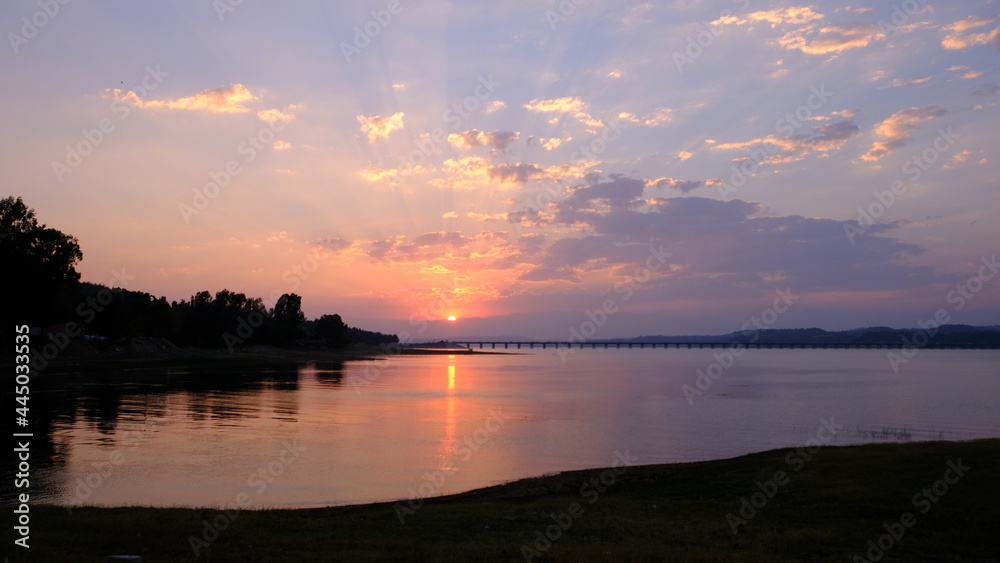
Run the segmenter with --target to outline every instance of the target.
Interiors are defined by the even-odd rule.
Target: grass
[[[1000,561],[1000,537],[996,527],[1000,510],[1000,438],[965,442],[920,442],[822,448],[797,473],[785,460],[787,448],[727,460],[624,468],[567,472],[429,500],[401,523],[393,503],[314,509],[244,511],[227,523],[218,511],[201,509],[85,508],[31,507],[31,550],[5,546],[11,561],[106,561],[110,554],[142,555],[144,562],[196,561],[188,538],[203,535],[204,522],[219,518],[225,527],[196,560],[208,562],[291,561],[524,561],[522,546],[531,546],[547,528],[556,539],[547,550],[542,542],[533,561],[849,561],[868,550],[867,542],[886,532],[882,525],[899,522],[903,512],[911,512],[917,521],[880,561]],[[739,511],[741,501],[759,490],[757,483],[772,480],[779,469],[789,474],[788,482],[734,534],[725,516]],[[959,461],[970,469],[922,515],[913,497],[943,478],[950,462]],[[591,480],[603,478],[610,485],[600,494]]]

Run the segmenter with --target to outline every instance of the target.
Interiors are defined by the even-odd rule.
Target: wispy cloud
[[[192,96],[174,99],[152,100],[145,100],[141,98],[133,91],[123,92],[117,89],[113,91],[115,97],[140,108],[148,109],[193,110],[202,110],[214,113],[243,113],[251,111],[245,104],[259,100],[261,96],[253,94],[244,84],[234,84],[229,86],[206,90],[200,92]]]
[[[893,79],[889,84],[883,88],[892,88],[905,87],[909,86],[922,84],[930,81],[932,77],[928,76],[926,77],[911,79]]]
[[[810,6],[803,6],[753,12],[743,16],[730,15],[721,17],[712,23],[717,24],[731,24],[744,25],[756,23],[769,23],[772,28],[782,24],[805,24],[823,19],[823,15],[816,12]]]
[[[873,142],[871,149],[861,158],[866,161],[877,161],[897,149],[903,147],[917,129],[917,123],[943,116],[949,112],[940,106],[933,105],[919,108],[915,107],[903,110],[895,113],[880,123],[875,128],[875,134],[882,139]]]
[[[789,49],[797,49],[804,53],[814,55],[837,54],[849,49],[867,46],[870,42],[881,35],[877,25],[858,22],[844,24],[820,27],[817,32],[814,26],[808,26],[800,30],[789,32],[779,40],[779,44]]]
[[[819,154],[824,156],[843,147],[847,142],[860,135],[860,127],[853,121],[854,113],[849,111],[831,113],[836,119],[826,116],[816,116],[814,120],[821,123],[810,127],[808,133],[788,136],[770,135],[745,141],[713,144],[711,148],[715,150],[747,150],[756,147],[753,152],[766,156],[762,158],[755,156],[759,164],[775,164],[800,160],[811,154]]]
[[[968,30],[988,25],[1000,20],[1000,16],[995,16],[991,18],[984,18],[977,16],[970,16],[942,28],[949,32],[942,41],[942,45],[945,49],[956,50],[992,43],[1000,50],[1000,27],[987,32],[968,32]]]

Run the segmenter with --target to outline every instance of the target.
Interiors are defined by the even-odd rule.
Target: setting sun
[[[452,315],[447,318],[448,321],[455,321],[457,320],[456,316]]]

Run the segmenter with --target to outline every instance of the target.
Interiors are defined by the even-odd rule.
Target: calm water
[[[244,492],[256,507],[334,505],[457,492],[527,476],[612,464],[617,452],[627,453],[639,464],[724,458],[772,448],[800,446],[817,433],[823,417],[843,426],[833,443],[942,439],[955,440],[1000,436],[1000,352],[923,350],[897,373],[891,371],[884,350],[749,350],[690,404],[681,390],[714,362],[711,350],[575,350],[564,362],[553,350],[512,355],[395,357],[373,368],[372,361],[273,367],[247,366],[156,369],[60,378],[57,383],[35,379],[31,408],[45,412],[45,426],[35,425],[33,500],[62,504],[212,506],[231,504]]]

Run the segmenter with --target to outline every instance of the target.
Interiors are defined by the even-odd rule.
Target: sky
[[[126,3],[38,0],[5,2],[0,10],[3,31],[0,158],[8,195],[22,196],[42,222],[78,238],[85,258],[78,266],[84,280],[185,300],[198,291],[228,289],[273,302],[282,292],[300,294],[307,318],[338,312],[349,324],[414,339],[470,336],[595,339],[660,334],[724,334],[746,327],[846,329],[869,326],[916,327],[934,321],[1000,325],[1000,284],[995,257],[999,247],[1000,3],[995,1],[759,2],[750,0],[453,2],[445,0],[272,3],[245,1]]]

